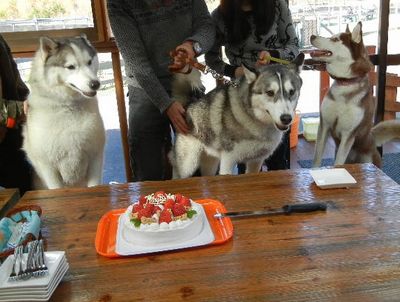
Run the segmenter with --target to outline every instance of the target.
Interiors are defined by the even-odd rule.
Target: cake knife
[[[254,211],[242,211],[234,212],[218,213],[214,214],[214,218],[221,218],[225,217],[236,218],[250,217],[268,215],[274,215],[283,214],[288,215],[294,213],[303,213],[317,211],[326,211],[327,207],[327,204],[323,202],[311,202],[313,203],[294,204],[286,205],[279,209],[264,210]]]

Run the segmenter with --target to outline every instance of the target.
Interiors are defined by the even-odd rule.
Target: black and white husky
[[[346,31],[327,38],[316,36],[311,36],[311,44],[320,50],[312,53],[313,60],[325,62],[327,71],[334,81],[324,99],[321,106],[320,119],[313,165],[316,167],[320,166],[324,150],[328,136],[332,136],[336,144],[336,150],[335,165],[340,165],[346,163],[362,163],[371,162],[381,167],[381,158],[376,147],[392,139],[400,136],[400,122],[395,120],[381,122],[374,126],[373,122],[376,108],[376,100],[373,96],[368,74],[372,66],[363,42],[362,25],[360,21],[351,32],[347,26]]]
[[[24,129],[24,142],[23,147],[36,172],[40,179],[40,186],[49,189],[74,186],[91,186],[100,184],[102,176],[103,153],[105,140],[105,132],[103,122],[99,113],[96,93],[101,85],[97,77],[98,65],[98,58],[94,48],[84,36],[56,40],[45,37],[40,38],[40,45],[34,57],[29,81],[31,92],[28,99],[28,109],[27,122]]]
[[[305,57],[301,53],[291,65],[266,65],[255,72],[245,69],[245,74],[241,79],[238,87],[226,86],[220,87],[210,92],[203,98],[196,102],[189,104],[186,111],[187,121],[191,129],[190,134],[186,135],[178,134],[170,157],[173,167],[174,178],[185,178],[191,176],[200,165],[201,175],[215,175],[218,169],[220,174],[233,174],[234,166],[239,162],[246,163],[246,173],[259,172],[264,160],[269,157],[281,142],[283,132],[288,130],[294,117],[302,81],[299,75]],[[185,75],[179,75],[177,82],[182,90]],[[182,98],[182,93],[176,92],[177,85],[173,97],[177,99]]]

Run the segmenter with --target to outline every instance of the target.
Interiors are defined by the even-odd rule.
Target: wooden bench
[[[1,189],[0,192],[0,219],[4,217],[7,212],[18,202],[20,198],[20,194],[18,189]]]

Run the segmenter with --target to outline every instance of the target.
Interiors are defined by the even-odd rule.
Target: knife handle
[[[283,210],[285,214],[298,213],[302,213],[316,211],[326,211],[327,207],[327,203],[317,202],[312,202],[314,203],[298,204],[286,205],[282,207]]]

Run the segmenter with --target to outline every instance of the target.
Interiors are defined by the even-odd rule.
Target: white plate
[[[37,294],[41,295],[50,291],[56,281],[66,273],[66,271],[69,267],[69,265],[65,258],[60,263],[59,267],[55,273],[51,278],[50,282],[44,287],[29,287],[22,286],[24,287],[2,288],[0,290],[0,302],[3,295],[13,295],[15,294],[24,296],[25,295],[37,295]],[[25,282],[23,281],[16,281],[19,282]]]
[[[209,244],[215,240],[214,235],[207,218],[204,210],[202,206],[199,207],[199,211],[198,215],[202,215],[205,219],[202,231],[196,237],[185,242],[182,242],[178,244],[165,243],[152,246],[147,246],[132,243],[125,240],[122,234],[123,214],[119,217],[117,233],[116,240],[116,246],[115,250],[117,254],[122,255],[134,255],[164,251],[180,249],[200,246]]]
[[[314,180],[317,186],[322,189],[350,187],[356,185],[356,181],[346,169],[342,168],[329,168],[325,169],[313,169],[309,171]]]
[[[21,287],[30,289],[35,288],[42,289],[46,289],[50,283],[51,279],[54,277],[58,270],[62,261],[65,261],[65,251],[57,251],[55,252],[45,252],[46,263],[49,269],[49,274],[45,276],[38,278],[31,278],[27,280],[15,281],[9,281],[8,278],[12,270],[12,264],[14,257],[13,255],[10,255],[0,267],[0,293],[4,290],[9,289],[21,288]]]
[[[35,292],[33,292],[25,288],[14,289],[16,291],[13,293],[5,293],[1,292],[0,300],[1,302],[34,301],[48,301],[67,271],[68,271],[69,267],[68,263],[65,261],[60,268],[50,283],[47,290],[39,293],[36,287]]]

